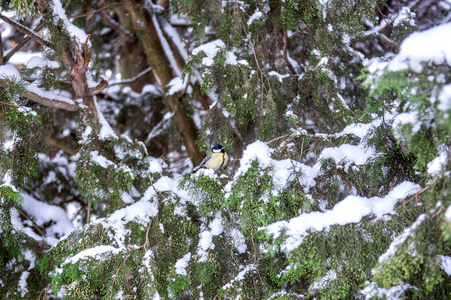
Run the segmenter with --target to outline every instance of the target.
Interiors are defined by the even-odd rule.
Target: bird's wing
[[[207,161],[212,157],[210,156],[206,156],[208,157],[205,157],[199,165],[193,169],[192,173],[194,173],[199,170],[202,166],[204,166]]]

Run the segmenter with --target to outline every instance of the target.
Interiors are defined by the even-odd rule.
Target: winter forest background
[[[0,10],[0,299],[451,299],[451,0],[260,0],[102,0],[98,1],[40,0],[2,0]],[[224,171],[202,170],[190,173],[215,143],[221,143],[233,159]]]

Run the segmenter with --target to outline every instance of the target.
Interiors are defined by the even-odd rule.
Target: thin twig
[[[152,222],[150,219],[148,227],[146,231],[145,243],[144,243],[143,247],[147,253],[149,242],[149,233],[151,225],[151,221]]]
[[[257,263],[257,254],[256,247],[254,241],[252,233],[251,235],[251,239],[254,250],[254,263],[256,267],[256,272],[260,279],[262,286],[264,286],[264,283],[262,279],[259,270],[258,272]]]
[[[95,14],[99,12],[101,12],[106,9],[112,6],[122,5],[123,4],[132,1],[130,0],[125,0],[125,1],[113,3],[107,4],[96,10],[88,12],[88,13],[73,16],[70,18],[75,18],[86,17]]]
[[[421,190],[413,195],[403,202],[403,205],[405,205],[409,203],[414,199],[415,199],[417,204],[418,204],[418,196],[422,194],[428,190],[431,186],[432,185],[429,185],[425,187]]]
[[[42,237],[45,237],[45,233],[44,232],[34,221],[34,220],[29,217],[23,210],[19,209],[19,213],[24,217],[30,221],[31,221],[36,230],[37,230]]]
[[[268,83],[269,87],[270,86],[270,82],[267,76],[262,71],[259,64],[258,59],[256,55],[255,47],[254,46],[246,29],[246,27],[243,21],[241,20],[244,32],[247,38],[252,49],[253,55],[256,62],[257,69],[259,70],[261,83],[263,88],[267,91],[265,92],[268,93],[265,86],[263,82],[263,76],[267,79]],[[262,96],[263,98],[263,94],[262,92]]]
[[[223,244],[225,248],[229,254],[232,258],[236,265],[236,266],[240,266],[239,265],[235,258],[234,257],[232,252],[230,251],[229,250],[223,240],[220,241],[223,243]]]
[[[88,200],[88,204],[87,215],[86,223],[88,224],[90,223],[91,211],[91,204],[90,200]]]
[[[6,103],[2,101],[0,101],[0,103],[6,105],[10,106],[17,107],[19,108],[20,106],[12,104]]]
[[[269,144],[274,142],[278,140],[283,138],[291,136],[289,134],[285,134],[287,135],[280,136],[273,139],[265,143],[268,144]]]
[[[111,286],[111,294],[113,291],[113,289],[115,281],[117,277],[118,273],[122,266],[122,265],[120,266],[119,267],[116,272]]]

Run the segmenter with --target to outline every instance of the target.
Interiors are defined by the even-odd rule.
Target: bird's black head
[[[219,152],[224,153],[224,147],[220,144],[215,144],[212,149],[212,152]]]

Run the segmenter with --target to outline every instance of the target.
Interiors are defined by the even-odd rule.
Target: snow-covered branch
[[[37,33],[30,29],[18,23],[4,15],[0,13],[0,19],[12,26],[17,30],[27,35],[32,39],[36,41],[37,43],[42,44],[46,46],[49,46],[49,42],[40,37]]]
[[[79,111],[79,106],[73,100],[58,95],[53,92],[43,90],[33,85],[28,84],[25,91],[21,95],[31,101],[45,106],[62,109],[70,111]],[[6,79],[0,79],[0,86],[6,89],[10,82]]]

